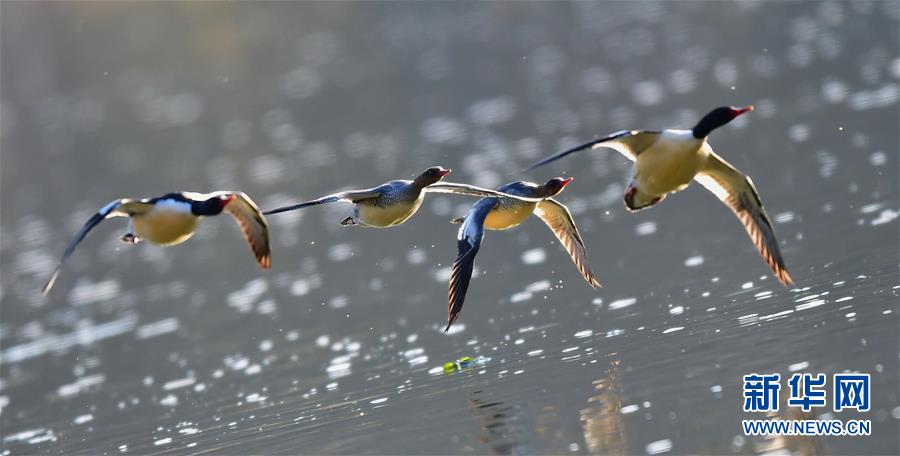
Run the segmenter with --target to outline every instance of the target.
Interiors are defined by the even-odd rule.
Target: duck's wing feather
[[[551,230],[567,251],[579,271],[586,281],[594,288],[600,287],[600,283],[587,263],[587,254],[585,245],[570,213],[566,206],[551,197],[537,204],[534,212]]]
[[[445,333],[459,316],[464,303],[466,294],[474,268],[474,260],[484,236],[484,222],[489,212],[500,202],[496,198],[481,200],[475,204],[467,215],[460,228],[457,235],[458,245],[458,255],[452,266],[448,290],[448,323],[445,329]]]
[[[271,265],[271,256],[267,221],[255,202],[242,192],[226,192],[227,195],[235,197],[225,206],[224,211],[233,217],[238,224],[259,265],[264,269],[269,269]]]
[[[639,154],[645,150],[651,145],[657,141],[661,132],[657,131],[635,130],[623,130],[576,146],[553,155],[530,166],[526,171],[539,167],[560,159],[570,154],[584,150],[589,149],[593,150],[605,147],[612,148],[631,160],[634,161]]]
[[[77,246],[93,228],[106,218],[142,213],[151,210],[153,205],[142,201],[138,201],[127,199],[118,199],[108,203],[89,219],[70,242],[49,279],[42,289],[42,293],[45,295],[50,291],[59,275],[61,268],[66,259],[72,254]]]
[[[515,199],[528,202],[537,202],[543,200],[540,198],[533,198],[510,194],[500,191],[483,188],[467,184],[448,182],[439,182],[425,187],[423,190],[427,192],[450,193],[469,196],[482,197],[503,197]]]
[[[716,154],[710,149],[707,164],[697,175],[695,179],[715,195],[731,209],[744,226],[747,233],[763,258],[770,267],[780,282],[786,286],[793,284],[793,280],[786,267],[778,245],[772,224],[766,212],[756,189],[751,179],[742,173]]]
[[[365,200],[379,197],[381,193],[371,188],[366,190],[355,190],[336,193],[313,200],[294,205],[286,206],[263,212],[264,215],[268,215],[305,208],[311,206],[341,201],[354,203]]]

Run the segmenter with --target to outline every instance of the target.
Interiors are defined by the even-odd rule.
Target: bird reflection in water
[[[479,416],[482,422],[480,441],[489,446],[494,454],[517,454],[530,453],[523,442],[525,435],[524,428],[521,423],[519,406],[507,405],[503,402],[482,399],[483,391],[479,390],[472,393],[473,397],[469,401],[470,408],[475,416]]]
[[[614,358],[605,372],[605,375],[593,381],[594,386],[597,394],[587,400],[589,406],[580,412],[585,442],[591,454],[626,454],[626,434],[621,412],[622,401],[618,378],[619,360]]]

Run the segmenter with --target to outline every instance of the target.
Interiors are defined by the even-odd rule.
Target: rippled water
[[[855,2],[360,3],[2,3],[0,222],[0,426],[3,454],[60,453],[705,453],[898,454],[899,397],[898,121],[900,117],[900,3]],[[591,264],[605,286],[591,290],[538,219],[508,232],[487,232],[464,313],[448,335],[441,332],[446,316],[446,287],[457,228],[446,221],[464,214],[473,200],[430,196],[416,218],[389,231],[338,227],[350,209],[337,205],[270,217],[275,264],[269,273],[258,270],[230,219],[207,219],[195,238],[176,248],[120,244],[124,221],[110,220],[93,232],[69,261],[49,298],[38,292],[68,239],[91,214],[111,198],[159,195],[172,190],[241,189],[266,207],[413,175],[434,163],[453,168],[452,179],[491,187],[522,178],[541,182],[555,173],[577,177],[559,199],[570,207],[588,245]],[[620,202],[630,165],[615,153],[586,153],[524,175],[520,170],[539,157],[600,134],[624,128],[689,127],[711,106],[752,104],[758,109],[712,134],[715,150],[753,178],[772,217],[796,286],[787,290],[775,281],[732,215],[701,188],[688,189],[649,211],[628,215]],[[872,373],[872,437],[752,439],[741,432],[741,376],[753,372],[840,372],[846,370]],[[461,370],[445,374],[443,364],[466,356],[482,358]]]

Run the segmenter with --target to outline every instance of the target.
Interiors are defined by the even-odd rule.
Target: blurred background
[[[900,4],[895,1],[809,2],[3,2],[0,7],[0,427],[3,453],[528,453],[897,454],[898,401],[898,177],[900,102]],[[448,180],[492,187],[520,179],[542,182],[555,174],[577,178],[559,197],[575,215],[603,289],[588,288],[548,229],[536,218],[511,231],[486,233],[465,310],[449,335],[443,334],[449,266],[456,254],[454,217],[463,216],[474,199],[432,195],[409,223],[387,230],[340,227],[350,207],[339,204],[270,216],[274,267],[266,273],[257,267],[234,222],[226,217],[206,219],[195,238],[176,248],[120,244],[126,221],[111,219],[94,230],[70,258],[49,297],[38,291],[76,230],[107,201],[122,197],[153,197],[172,191],[244,190],[265,209],[346,189],[413,177],[432,164],[454,168]],[[750,104],[757,110],[714,132],[710,140],[717,152],[753,178],[772,218],[796,287],[780,287],[729,210],[696,184],[649,211],[628,215],[621,200],[631,163],[613,151],[587,152],[525,174],[525,166],[560,149],[620,129],[689,128],[713,106]],[[873,410],[865,414],[813,410],[812,417],[873,420],[872,437],[760,439],[743,436],[739,419],[765,416],[741,413],[741,376],[750,373],[841,372],[846,370],[872,373]],[[474,367],[447,376],[439,367],[463,356],[482,357]]]

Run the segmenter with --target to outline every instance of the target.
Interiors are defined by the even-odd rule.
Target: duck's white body
[[[634,183],[640,192],[657,197],[682,190],[690,184],[698,172],[705,166],[709,153],[705,138],[701,139],[695,138],[690,130],[663,130],[655,142],[637,156],[634,167]]]
[[[133,215],[131,219],[131,232],[139,238],[159,245],[168,246],[180,244],[191,238],[195,233],[202,217],[192,214],[190,203],[172,200],[163,200],[157,202],[152,209],[145,213]]]
[[[544,165],[581,150],[611,148],[634,161],[634,175],[625,192],[623,200],[627,209],[633,212],[651,207],[664,199],[668,194],[683,190],[695,179],[729,207],[742,224],[759,252],[780,281],[786,286],[794,283],[782,258],[772,224],[763,206],[758,193],[750,178],[739,171],[713,151],[706,139],[712,130],[726,124],[739,115],[753,110],[752,105],[744,108],[720,107],[708,112],[692,130],[667,129],[662,131],[630,130],[616,132],[609,135],[563,151],[532,165],[529,169]]]

